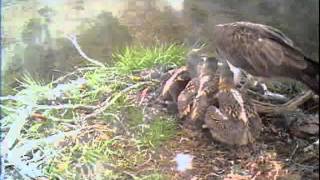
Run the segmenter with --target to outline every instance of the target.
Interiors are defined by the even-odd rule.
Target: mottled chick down
[[[190,120],[194,122],[199,122],[199,124],[203,123],[203,119],[207,109],[210,104],[212,104],[213,100],[213,96],[218,92],[218,88],[219,76],[217,76],[217,74],[218,60],[212,57],[203,60],[203,62],[199,70],[199,87],[197,91],[197,94],[193,101],[193,107],[190,116]]]
[[[166,81],[164,85],[160,95],[159,98],[162,101],[170,101],[176,103],[179,95],[180,93],[185,87],[190,80],[190,78],[189,74],[187,70],[187,67],[183,66],[174,72],[170,78]]]
[[[178,97],[178,101],[177,105],[179,114],[179,118],[181,118],[182,119],[187,117],[191,113],[193,100],[195,98],[197,91],[197,90],[199,87],[199,79],[197,78],[193,78],[187,85],[185,89],[182,91]]]
[[[220,73],[219,88],[219,92],[214,96],[217,98],[219,107],[211,106],[208,107],[205,116],[205,124],[209,129],[213,138],[218,141],[226,144],[233,145],[243,145],[253,143],[260,132],[263,126],[260,118],[251,102],[236,89],[235,90],[233,79],[233,74],[228,67],[225,65]]]
[[[180,118],[186,118],[186,123],[190,122],[192,126],[199,118],[205,114],[205,111],[208,106],[209,105],[214,94],[217,90],[218,85],[218,81],[216,77],[217,64],[217,60],[213,57],[208,57],[204,55],[201,55],[199,51],[196,49],[189,52],[187,56],[187,68],[189,73],[192,79],[187,85],[185,89],[182,91],[178,97],[178,109]],[[207,97],[210,93],[211,96]]]
[[[177,102],[177,106],[180,120],[181,119],[183,119],[189,116],[190,112],[191,114],[193,100],[195,97],[197,93],[197,91],[199,87],[199,83],[200,79],[199,79],[198,75],[200,72],[200,68],[202,64],[204,59],[200,54],[199,49],[193,49],[187,54],[186,58],[186,62],[187,66],[186,67],[191,79],[186,86],[184,90],[179,94]]]

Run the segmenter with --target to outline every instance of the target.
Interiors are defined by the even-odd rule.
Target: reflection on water
[[[159,43],[183,43],[190,45],[199,40],[206,42],[210,45],[213,39],[212,30],[214,24],[243,20],[272,25],[282,30],[291,38],[310,56],[318,61],[319,35],[318,31],[319,7],[319,0],[285,0],[281,1],[277,0],[258,1],[254,0],[228,0],[224,1],[216,0],[99,0],[92,1],[87,0],[22,0],[18,1],[3,1],[3,37],[4,55],[2,59],[5,76],[5,83],[11,84],[14,78],[19,76],[24,72],[30,72],[36,78],[48,81],[70,71],[76,66],[81,66],[84,62],[70,42],[64,36],[68,34],[76,34],[82,49],[91,57],[105,63],[111,63],[111,54],[117,50],[127,45],[138,42],[147,45],[153,45]]]

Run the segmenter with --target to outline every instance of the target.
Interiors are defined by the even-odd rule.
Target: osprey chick
[[[220,68],[219,91],[215,96],[218,101],[219,108],[213,105],[208,107],[206,113],[204,121],[209,129],[213,138],[220,142],[232,145],[243,145],[253,143],[260,132],[263,126],[260,118],[254,106],[247,97],[236,89],[233,79],[233,72],[229,68],[227,64],[223,64]]]

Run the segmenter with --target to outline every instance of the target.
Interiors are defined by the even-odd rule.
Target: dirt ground
[[[249,179],[262,180],[268,179],[283,180],[319,179],[319,146],[309,146],[320,137],[314,135],[297,138],[289,129],[286,125],[285,120],[275,117],[261,116],[264,127],[260,136],[255,144],[244,146],[228,146],[214,141],[211,137],[209,131],[204,129],[190,130],[180,125],[177,135],[157,149],[148,161],[141,166],[141,172],[146,173],[155,169],[159,169],[161,173],[168,175],[170,179],[181,180],[213,180],[217,179],[232,180],[245,180]],[[175,158],[178,153],[193,155],[192,168],[183,172],[177,172]],[[170,114],[170,108],[163,110]],[[306,151],[307,146],[312,147]],[[180,124],[183,124],[181,120]]]
[[[271,124],[266,124],[264,131],[256,144],[242,147],[232,147],[217,143],[212,140],[209,133],[205,131],[193,132],[186,129],[180,129],[178,135],[170,141],[164,144],[161,148],[156,151],[152,157],[152,161],[145,164],[143,168],[148,168],[151,170],[155,167],[160,170],[165,174],[169,174],[173,179],[182,180],[206,180],[223,179],[227,180],[232,179],[239,180],[254,179],[258,180],[271,179],[294,180],[305,179],[319,179],[319,153],[318,149],[314,149],[308,152],[303,152],[303,148],[309,144],[306,140],[290,138],[290,135],[283,130],[273,128]],[[173,160],[178,153],[191,154],[194,158],[192,164],[192,169],[182,172],[176,171],[176,162]]]

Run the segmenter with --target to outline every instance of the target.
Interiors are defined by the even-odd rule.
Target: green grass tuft
[[[151,174],[140,178],[139,180],[166,180],[171,178],[163,174],[157,173],[153,173],[155,174]]]
[[[144,146],[148,148],[156,148],[164,142],[168,140],[174,136],[176,132],[177,125],[175,120],[171,118],[164,118],[160,117],[158,118],[153,120],[144,130],[140,135],[139,139],[140,145]]]
[[[112,147],[116,142],[115,140],[95,141],[91,141],[88,143],[80,143],[65,149],[62,153],[51,162],[50,166],[48,166],[46,170],[47,176],[53,179],[55,178],[70,179],[83,179],[89,175],[86,170],[91,168],[95,168],[97,164],[101,164],[108,163],[111,156],[116,155],[118,150],[113,149]],[[103,172],[97,171],[95,176],[99,176],[104,174]]]
[[[129,47],[125,48],[122,52],[113,56],[116,63],[116,67],[120,73],[124,74],[128,74],[132,73],[132,72],[154,67],[154,66],[159,65],[174,67],[184,64],[184,58],[186,53],[186,49],[183,45],[178,45],[172,44],[174,45],[164,45],[153,47],[147,47],[137,46]]]

